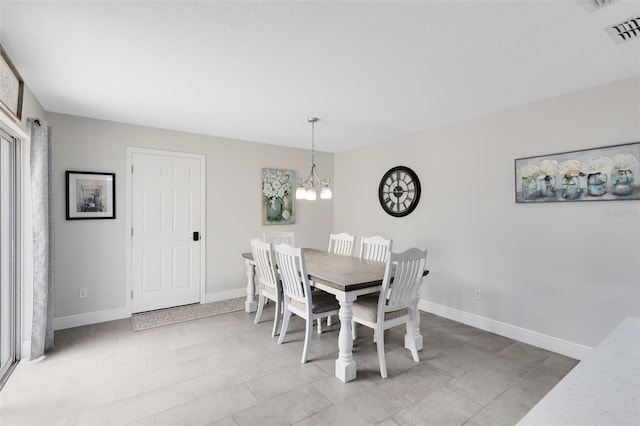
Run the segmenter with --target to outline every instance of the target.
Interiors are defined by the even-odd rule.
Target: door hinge
[[[132,226],[131,231],[131,237],[135,236],[134,235],[134,229]]]
[[[131,299],[133,299],[133,291],[131,291]]]
[[[131,174],[135,173],[134,172],[134,166],[132,163],[131,168]]]

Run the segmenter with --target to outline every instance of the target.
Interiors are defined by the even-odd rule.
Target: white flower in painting
[[[282,213],[282,218],[286,220],[289,219],[290,215],[289,211],[288,210],[284,210]]]
[[[557,173],[558,169],[558,162],[555,160],[542,160],[538,165],[538,166],[540,170],[540,176],[543,177],[549,176],[553,176]]]
[[[288,174],[280,170],[269,169],[265,169],[263,173],[263,196],[270,201],[272,207],[275,208],[277,199],[281,201],[291,193],[291,186],[289,180],[290,178]]]
[[[585,162],[584,166],[585,172],[590,173],[605,173],[611,170],[612,165],[611,164],[611,160],[609,157],[601,156],[599,157],[594,157],[590,158]]]
[[[524,178],[533,179],[537,178],[540,174],[540,168],[538,165],[532,164],[528,164],[523,166],[518,170],[518,173]]]
[[[612,160],[613,164],[613,168],[619,170],[627,170],[638,163],[637,160],[633,154],[616,154]]]
[[[558,172],[562,175],[568,177],[579,176],[583,174],[580,162],[577,160],[567,160],[559,164],[558,168]]]

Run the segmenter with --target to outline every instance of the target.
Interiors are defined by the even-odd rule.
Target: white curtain
[[[32,210],[33,242],[33,314],[31,338],[31,360],[41,357],[45,351],[53,347],[53,297],[54,281],[53,258],[53,230],[51,188],[51,130],[45,121],[34,119],[29,119],[29,124],[31,136],[31,155],[30,159],[31,175]]]

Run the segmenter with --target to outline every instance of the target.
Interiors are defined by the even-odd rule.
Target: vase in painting
[[[612,193],[619,196],[625,196],[633,194],[633,175],[631,170],[619,170],[612,175]]]
[[[561,183],[561,194],[562,198],[567,199],[579,199],[581,192],[579,178],[578,176],[563,176]]]
[[[607,175],[600,172],[588,174],[587,181],[587,190],[589,195],[594,196],[601,196],[607,193],[606,187]]]
[[[543,197],[556,197],[556,191],[555,187],[556,181],[555,176],[551,175],[548,175],[540,179],[540,195]]]
[[[267,220],[272,221],[278,221],[282,219],[282,201],[278,198],[274,198],[267,201],[267,209],[266,214]]]
[[[535,200],[537,196],[537,184],[535,178],[522,177],[522,189],[521,191],[523,200]]]

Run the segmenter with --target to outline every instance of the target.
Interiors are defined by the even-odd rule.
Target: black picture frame
[[[115,173],[110,173],[83,171],[65,171],[66,193],[66,220],[73,220],[100,219],[116,219],[116,196]]]

